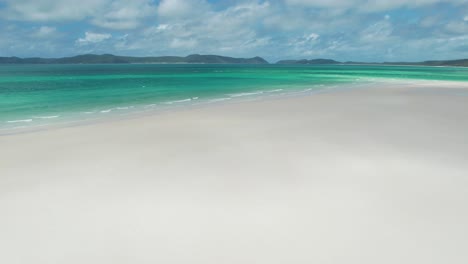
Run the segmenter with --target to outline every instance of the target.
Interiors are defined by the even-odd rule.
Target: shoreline
[[[172,101],[147,104],[142,104],[134,103],[129,106],[119,107],[103,107],[102,109],[94,110],[93,114],[97,114],[97,117],[86,119],[74,119],[70,117],[65,122],[45,124],[36,126],[22,126],[15,128],[2,128],[0,125],[0,137],[10,135],[39,132],[40,131],[51,130],[69,127],[87,126],[104,122],[117,122],[121,120],[137,119],[139,118],[168,113],[208,107],[214,107],[225,104],[234,104],[246,102],[269,100],[284,99],[292,97],[309,96],[319,93],[327,92],[328,90],[349,89],[354,89],[368,86],[370,83],[346,83],[342,84],[333,84],[327,85],[321,84],[308,87],[307,86],[291,89],[287,89],[275,87],[270,90],[254,90],[232,94],[227,94],[212,98],[203,99],[195,98],[183,99]],[[130,110],[127,112],[114,110],[120,110],[121,107]],[[25,120],[33,120],[34,117],[24,117]],[[64,113],[54,113],[60,116]],[[113,112],[109,115],[99,115],[100,114],[107,114]],[[75,116],[79,113],[71,113]],[[16,121],[6,121],[14,123]],[[81,114],[86,112],[80,112]]]
[[[107,116],[103,115],[87,119],[83,118],[77,119],[70,117],[58,123],[48,123],[32,126],[22,126],[9,128],[0,126],[0,137],[58,129],[70,127],[88,126],[104,122],[115,122],[163,114],[168,113],[208,107],[214,107],[225,104],[234,104],[253,101],[278,100],[307,96],[313,96],[320,93],[337,92],[341,90],[364,89],[376,86],[386,86],[390,85],[407,86],[417,86],[421,85],[427,87],[444,85],[446,87],[459,88],[468,85],[468,82],[454,81],[431,80],[380,78],[358,78],[365,81],[357,83],[348,83],[324,85],[323,84],[290,90],[287,89],[255,90],[240,93],[245,95],[197,100],[198,98],[176,100],[173,102],[163,102],[151,104],[133,104],[129,106],[111,108],[107,110],[94,110],[94,114],[113,112],[112,114]],[[41,117],[32,116],[23,118],[31,121],[34,119],[53,120],[57,117],[61,117],[62,113],[55,113],[51,116]],[[125,112],[120,110],[127,109],[135,109],[139,110]],[[14,121],[7,121],[7,123],[15,123],[25,120],[16,120]],[[76,118],[78,113],[71,113]],[[188,104],[181,101],[189,101]]]

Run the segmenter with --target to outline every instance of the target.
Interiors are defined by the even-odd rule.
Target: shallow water
[[[166,109],[188,105],[211,103],[241,99],[324,89],[328,87],[373,82],[385,79],[396,80],[408,79],[423,80],[468,81],[468,69],[451,67],[381,66],[351,65],[208,65],[179,64],[175,65],[153,64],[115,64],[113,65],[0,65],[0,129],[7,130],[28,127],[37,127],[74,121],[105,118],[107,116],[143,112],[156,109]]]

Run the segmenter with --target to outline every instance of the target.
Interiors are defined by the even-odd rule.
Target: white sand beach
[[[252,102],[229,103],[176,111],[131,119],[5,136],[0,136],[0,263],[68,264],[173,263],[227,264],[343,263],[370,264],[420,263],[468,264],[468,83],[416,81],[410,84],[392,83],[359,89],[341,90],[307,96],[271,99]]]

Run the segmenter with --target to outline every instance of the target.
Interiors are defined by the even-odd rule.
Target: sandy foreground
[[[185,263],[221,264],[228,263],[360,263],[445,263],[468,263],[468,84],[437,82],[416,84],[391,84],[359,89],[337,91],[308,96],[210,106],[126,120],[0,137],[0,263],[56,264]]]

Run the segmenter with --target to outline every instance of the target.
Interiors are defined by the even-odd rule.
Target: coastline
[[[376,82],[366,81],[356,83],[349,83],[325,85],[321,84],[310,86],[302,86],[286,89],[278,87],[274,87],[270,89],[254,89],[247,91],[229,94],[222,94],[218,97],[208,98],[200,98],[196,97],[145,104],[131,104],[127,106],[115,107],[104,107],[92,110],[94,112],[62,113],[55,113],[49,120],[48,116],[43,117],[31,116],[22,117],[26,120],[15,120],[5,122],[12,124],[21,124],[17,127],[12,127],[0,126],[0,136],[20,134],[71,127],[92,125],[104,122],[115,122],[121,120],[126,120],[168,113],[215,106],[226,104],[234,104],[246,102],[281,99],[292,97],[309,96],[320,93],[329,92],[341,89],[357,89],[376,84]],[[46,123],[41,125],[29,126],[30,122],[38,118],[47,119],[43,121],[60,121],[55,123]],[[91,114],[87,120],[83,115],[87,113]],[[63,116],[70,116],[64,119]],[[26,121],[26,124],[21,122]]]
[[[7,121],[3,124],[19,125],[17,126],[10,126],[0,125],[0,137],[10,135],[38,132],[63,128],[94,125],[104,122],[117,122],[120,120],[139,119],[138,118],[168,113],[215,106],[226,104],[235,104],[254,101],[282,100],[282,99],[312,96],[317,94],[335,92],[342,90],[364,89],[368,88],[392,85],[395,86],[417,86],[432,87],[442,86],[448,88],[459,88],[464,86],[468,82],[435,80],[430,80],[383,78],[365,78],[359,77],[357,82],[350,82],[339,84],[334,84],[326,85],[320,84],[312,86],[302,86],[292,89],[278,89],[279,87],[273,88],[269,90],[252,90],[235,94],[227,94],[212,98],[204,99],[200,99],[197,97],[164,102],[145,104],[130,104],[126,106],[114,107],[104,107],[101,109],[95,109],[91,112],[63,113],[54,113],[47,116],[27,116],[20,120]],[[46,123],[30,125],[30,121],[40,119]],[[94,114],[86,117],[85,113]]]
[[[0,209],[4,217],[0,218],[0,245],[5,251],[0,257],[0,262],[37,263],[121,263],[115,259],[136,263],[284,263],[288,262],[333,263],[463,263],[468,260],[465,246],[468,242],[467,176],[468,144],[468,87],[466,83],[412,80],[404,84],[398,81],[356,89],[332,89],[309,96],[305,95],[264,99],[248,102],[229,102],[142,116],[20,134],[0,136]]]
[[[414,82],[431,84],[437,80],[445,80],[450,87],[452,81],[468,82],[466,70],[415,67],[409,71],[407,67],[353,66],[339,66],[333,65],[313,67],[301,66],[274,66],[200,65],[195,66],[179,65],[168,66],[160,65],[114,65],[72,65],[64,66],[52,65],[45,67],[38,65],[27,65],[23,67],[4,67],[0,72],[0,134],[8,134],[39,129],[49,129],[51,124],[54,127],[77,125],[81,123],[92,123],[96,120],[116,119],[124,115],[137,116],[141,113],[154,113],[192,105],[224,101],[236,101],[252,97],[286,96],[302,92],[306,95],[309,91],[336,86],[345,89],[351,86],[359,86],[373,83],[377,86],[386,85],[391,82],[405,85]]]

